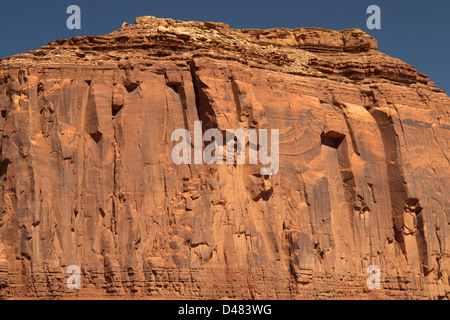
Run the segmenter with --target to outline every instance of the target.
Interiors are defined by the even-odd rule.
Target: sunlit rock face
[[[306,298],[393,298],[436,299],[449,298],[450,244],[450,128],[449,124],[450,98],[412,66],[378,52],[376,40],[359,30],[334,31],[315,28],[256,30],[234,30],[221,23],[186,22],[143,16],[108,35],[56,40],[41,49],[0,60],[0,297],[106,297],[111,296],[173,298],[301,299]],[[171,138],[174,129],[187,129],[193,137],[194,121],[202,121],[202,130],[253,129],[279,129],[279,171],[272,175],[260,175],[261,164],[174,164],[170,156],[175,143]],[[67,267],[74,265],[81,269],[81,290],[67,288]],[[381,289],[369,290],[367,267],[377,265],[381,275]]]

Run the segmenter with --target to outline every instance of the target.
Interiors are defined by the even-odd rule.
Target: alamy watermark
[[[371,265],[367,267],[366,272],[366,273],[371,274],[368,278],[366,282],[367,286],[370,290],[375,289],[381,289],[381,273],[380,268],[376,265]]]
[[[67,288],[71,290],[76,289],[78,290],[81,289],[81,270],[79,266],[75,265],[71,265],[67,268],[66,273],[70,275],[67,280],[66,285],[67,283]]]
[[[193,146],[193,164],[205,164],[224,164],[224,147],[225,149],[225,164],[245,164],[247,159],[246,154],[246,138],[248,138],[248,164],[258,164],[258,160],[262,166],[260,170],[260,175],[273,175],[277,173],[279,168],[279,129],[270,129],[270,156],[268,152],[268,129],[249,129],[245,131],[241,129],[228,129],[224,131],[214,128],[206,130],[202,138],[202,121],[194,121],[194,135],[193,142],[189,131],[185,129],[177,129],[172,132],[171,141],[179,141],[179,143],[172,148],[171,157],[173,163],[178,165],[183,164],[192,164],[192,157],[191,146]],[[203,142],[209,142],[203,151]],[[235,144],[236,146],[236,157],[235,154]]]
[[[71,30],[76,29],[81,29],[81,10],[79,6],[75,5],[71,5],[67,7],[66,12],[67,14],[71,14],[67,19],[66,24],[67,28]]]
[[[376,29],[381,29],[381,10],[379,6],[375,5],[371,5],[367,8],[366,12],[367,14],[371,14],[368,18],[366,22],[366,24],[367,28],[371,30]]]

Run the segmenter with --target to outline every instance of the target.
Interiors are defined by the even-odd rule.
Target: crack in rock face
[[[450,98],[424,75],[408,64],[378,52],[376,40],[358,29],[335,31],[316,28],[235,30],[223,23],[184,21],[141,16],[132,24],[123,23],[122,28],[105,35],[56,40],[38,50],[0,59],[0,298],[137,297],[197,299],[330,299],[354,297],[372,299],[449,299],[450,245]],[[202,134],[211,128],[226,141],[226,130],[278,130],[278,171],[272,175],[261,174],[262,164],[248,162],[250,149],[260,151],[261,144],[243,139],[244,163],[172,163],[172,132],[182,128],[194,138],[195,124],[200,121]],[[367,267],[377,265],[381,274],[381,289],[371,290],[367,287]],[[80,289],[69,289],[67,270],[79,270]],[[212,141],[192,141],[192,157],[196,143],[204,150]]]

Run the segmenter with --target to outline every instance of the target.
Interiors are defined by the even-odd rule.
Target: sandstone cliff
[[[358,29],[335,31],[313,28],[257,30],[234,30],[221,23],[184,22],[143,16],[106,36],[88,36],[54,41],[40,49],[0,60],[0,297],[146,296],[172,298],[252,298],[257,299],[352,298],[450,299],[450,168],[450,98],[412,66],[377,51],[377,41]],[[203,129],[279,128],[280,170],[275,176],[260,176],[257,165],[174,165],[171,160],[171,133],[178,128],[192,129],[195,120],[203,120]],[[82,268],[82,290],[69,290],[66,285],[66,268],[72,264]],[[381,289],[369,290],[366,284],[368,265],[380,266]]]

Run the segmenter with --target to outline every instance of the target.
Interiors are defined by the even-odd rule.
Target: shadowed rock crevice
[[[394,225],[393,224],[395,238],[405,256],[407,256],[407,251],[403,234],[404,218],[404,207],[408,197],[405,184],[406,184],[401,167],[402,163],[401,155],[398,152],[399,144],[397,135],[394,129],[392,118],[382,111],[374,108],[368,110],[375,120],[380,131],[383,143],[389,180],[389,189],[391,201],[391,209]]]
[[[203,82],[202,82],[198,74],[198,68],[195,63],[195,60],[191,60],[190,63],[191,78],[192,76],[195,95],[195,101],[197,110],[198,118],[202,123],[202,131],[204,132],[209,129],[214,128],[218,128],[218,124],[214,110],[211,104],[211,100],[207,95],[204,90],[208,86]]]
[[[128,93],[132,93],[134,91],[139,87],[139,83],[132,82],[125,84],[125,87]]]
[[[408,225],[408,221],[405,221],[405,228],[414,235],[416,240],[419,253],[420,262],[422,269],[423,274],[426,276],[429,274],[428,251],[428,247],[427,242],[425,236],[425,229],[423,213],[423,208],[420,206],[419,199],[415,198],[409,198],[405,201],[404,214],[406,215],[410,215],[413,220],[412,228]]]
[[[352,144],[353,150],[358,156],[360,156],[360,152],[358,146],[356,142],[355,135],[352,127],[349,122],[348,117],[345,113],[344,117],[351,140]]]
[[[355,186],[355,179],[352,171],[350,162],[346,137],[345,135],[334,131],[329,131],[321,134],[321,141],[322,145],[331,150],[324,154],[326,155],[330,152],[335,154],[329,156],[325,156],[327,161],[334,161],[331,159],[337,160],[339,170],[342,181],[342,185],[344,188],[345,198],[350,205],[354,206],[356,198]],[[332,189],[336,186],[331,186]]]

